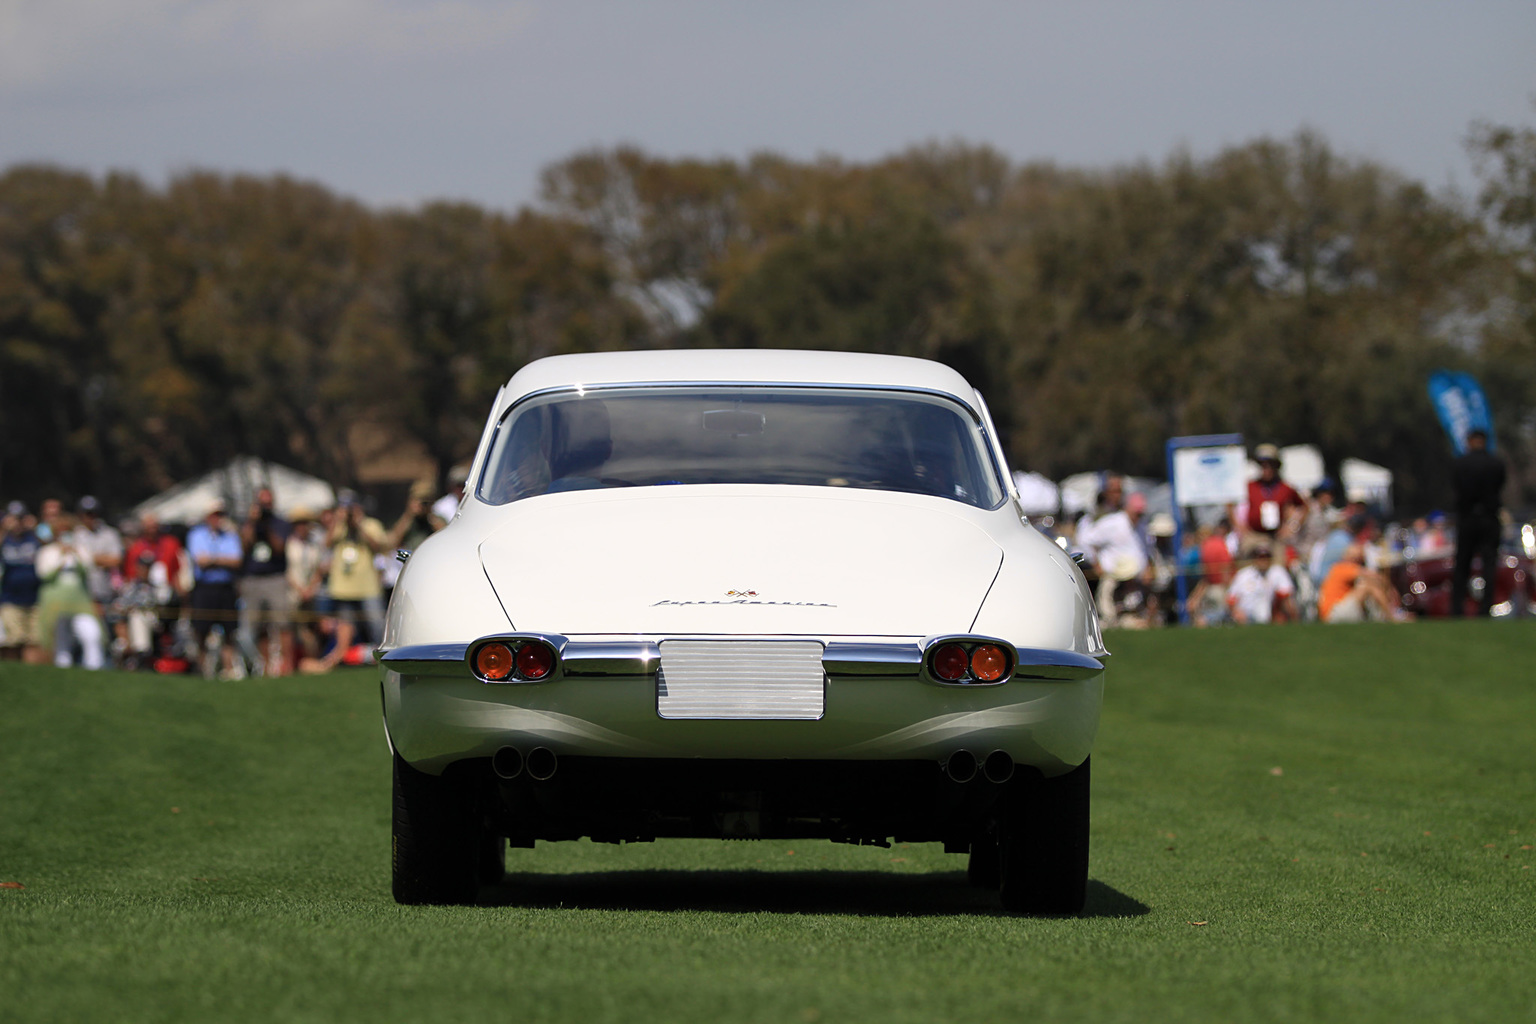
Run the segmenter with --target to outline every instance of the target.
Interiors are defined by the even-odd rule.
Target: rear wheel
[[[471,795],[452,780],[416,771],[396,753],[393,758],[392,889],[395,900],[403,904],[468,904],[475,900],[480,877],[489,868],[490,852],[481,828],[479,814]]]
[[[1085,907],[1089,845],[1090,763],[1086,759],[1083,764],[1062,776],[1046,779],[1021,773],[1009,781],[1000,826],[1000,895],[1003,908],[1017,913],[1067,915],[1079,913]]]

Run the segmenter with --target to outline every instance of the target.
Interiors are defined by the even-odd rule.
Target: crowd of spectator
[[[1145,496],[1126,492],[1124,477],[1106,476],[1096,505],[1063,533],[1094,585],[1102,624],[1136,629],[1182,619],[1198,627],[1317,620],[1330,623],[1411,620],[1387,574],[1388,563],[1407,557],[1430,559],[1456,554],[1449,607],[1452,616],[1463,612],[1474,565],[1494,566],[1499,533],[1498,494],[1504,483],[1503,463],[1486,451],[1486,436],[1475,431],[1469,439],[1469,453],[1456,461],[1454,485],[1458,531],[1449,530],[1446,515],[1437,512],[1385,531],[1364,501],[1343,501],[1334,482],[1326,479],[1306,495],[1281,478],[1279,451],[1272,445],[1260,445],[1254,454],[1260,473],[1249,484],[1245,501],[1184,532],[1181,549],[1173,551],[1176,523],[1168,512],[1147,517]],[[1477,610],[1487,616],[1494,590],[1490,580],[1478,593]]]
[[[456,514],[463,484],[433,502],[430,483],[413,486],[404,511],[390,528],[366,513],[356,495],[343,490],[333,508],[278,512],[272,491],[263,487],[237,516],[217,499],[183,535],[148,514],[110,526],[97,499],[86,495],[70,510],[57,499],[44,500],[35,513],[19,501],[8,502],[0,523],[0,658],[98,669],[111,665],[228,677],[325,672],[343,663],[362,663],[382,637],[386,601],[400,567],[393,552],[413,549]],[[1183,533],[1182,548],[1173,550],[1178,525],[1167,511],[1148,516],[1146,495],[1126,492],[1124,477],[1111,474],[1104,481],[1095,506],[1062,532],[1093,584],[1102,625],[1138,628],[1182,619],[1200,627],[1229,623],[1403,621],[1410,618],[1384,570],[1387,560],[1407,552],[1424,559],[1456,554],[1449,613],[1465,609],[1474,561],[1494,565],[1500,528],[1498,494],[1505,481],[1503,462],[1487,450],[1487,437],[1476,431],[1455,466],[1456,530],[1437,512],[1384,534],[1364,502],[1343,500],[1329,479],[1304,496],[1282,478],[1278,450],[1263,444],[1254,452],[1259,469],[1243,502]],[[1488,615],[1494,588],[1485,583],[1476,597],[1478,611]]]
[[[109,526],[97,499],[86,495],[70,510],[59,499],[44,500],[35,511],[18,501],[6,503],[0,525],[0,658],[96,669],[111,666],[167,672],[197,671],[222,678],[325,672],[342,663],[362,663],[382,637],[386,601],[400,567],[394,552],[413,548],[455,515],[463,488],[435,500],[432,485],[420,482],[412,488],[404,511],[390,528],[366,513],[356,494],[342,490],[333,508],[277,510],[273,491],[261,487],[250,505],[233,514],[222,500],[212,500],[202,519],[184,531],[167,528],[149,513]]]

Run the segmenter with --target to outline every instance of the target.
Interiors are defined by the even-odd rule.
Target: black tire
[[[481,869],[486,858],[478,811],[471,796],[451,780],[418,772],[397,754],[393,755],[392,888],[394,898],[400,904],[470,904],[476,899]]]
[[[1022,772],[1009,782],[1001,819],[1000,836],[1001,869],[1000,894],[1003,907],[1011,912],[1042,915],[1070,915],[1080,913],[1086,902],[1089,850],[1090,762],[1085,760],[1083,764],[1064,775],[1049,779]]]
[[[996,831],[989,829],[977,837],[971,844],[967,865],[967,879],[970,884],[979,888],[996,890],[999,886],[1001,866],[1000,861],[1000,849]]]
[[[478,879],[481,885],[493,885],[501,883],[506,873],[506,859],[507,843],[504,837],[483,830],[479,840]]]

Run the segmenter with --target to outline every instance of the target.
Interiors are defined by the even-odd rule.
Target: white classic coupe
[[[393,894],[400,903],[472,903],[481,884],[503,880],[506,844],[528,848],[538,840],[650,841],[659,837],[821,838],[844,843],[935,842],[967,855],[970,880],[998,888],[1005,909],[1069,915],[1083,908],[1087,880],[1090,753],[1101,711],[1105,651],[1092,598],[1074,561],[1022,517],[994,427],[979,393],[951,369],[923,359],[829,352],[691,350],[558,356],[527,364],[498,393],[456,519],[409,554],[390,603],[380,655],[385,723],[393,755]]]

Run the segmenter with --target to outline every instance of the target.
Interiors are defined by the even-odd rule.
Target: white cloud
[[[135,82],[163,78],[179,69],[225,69],[255,62],[349,58],[364,62],[463,55],[496,47],[517,36],[533,15],[531,3],[490,0],[0,0],[0,88],[36,88],[123,77]]]

